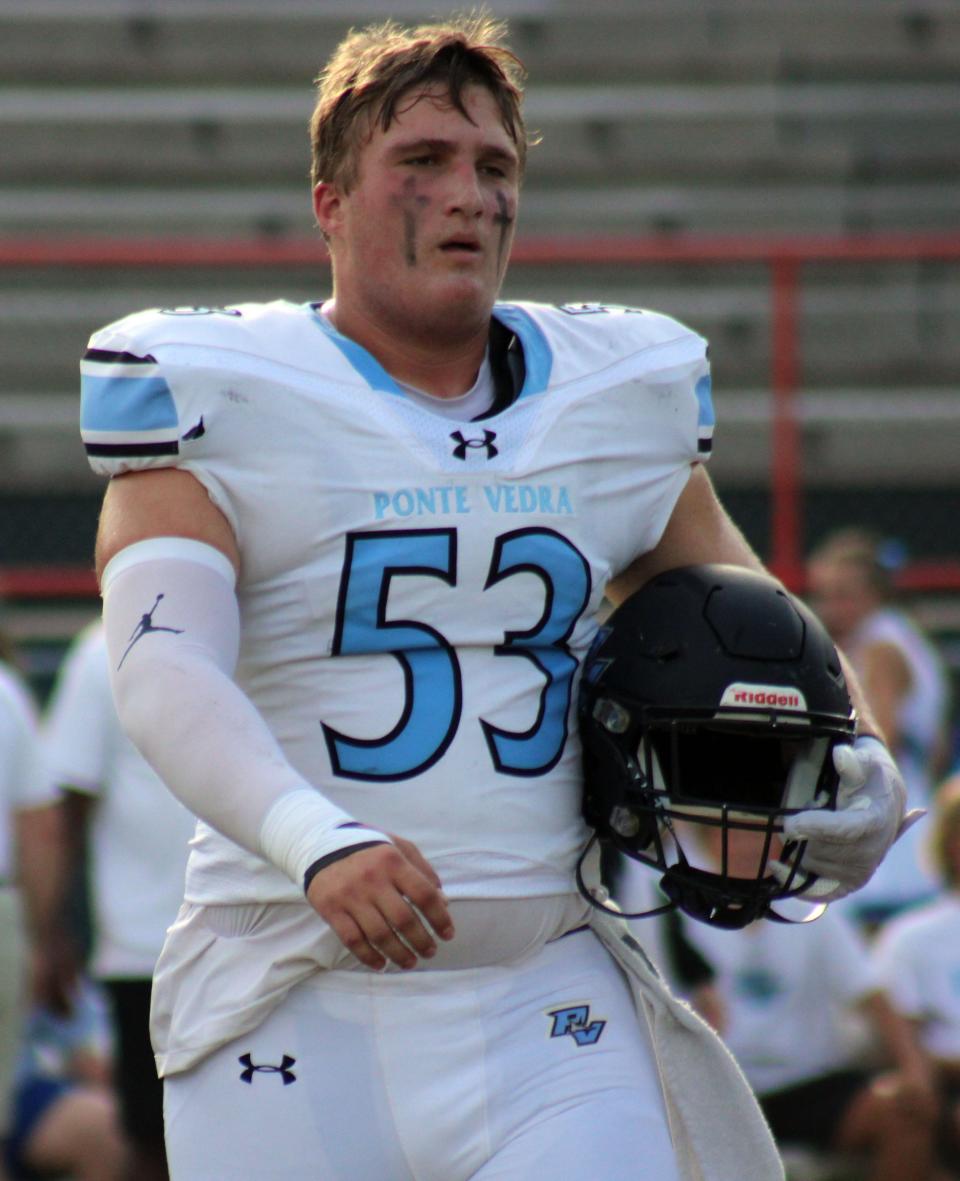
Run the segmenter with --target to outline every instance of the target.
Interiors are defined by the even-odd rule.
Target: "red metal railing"
[[[735,236],[674,236],[630,238],[607,236],[547,236],[519,238],[513,252],[514,263],[539,266],[579,264],[633,266],[656,264],[694,265],[758,263],[767,266],[770,284],[772,436],[770,482],[772,497],[770,565],[787,584],[799,589],[803,581],[801,454],[796,402],[801,370],[798,316],[804,265],[815,262],[960,261],[960,234],[887,234],[795,237]],[[155,269],[202,267],[229,268],[327,266],[327,255],[320,238],[204,239],[63,238],[0,240],[0,268],[94,268],[139,267]],[[908,590],[960,588],[960,562],[913,565],[902,576]],[[39,595],[52,592],[54,572],[0,572],[0,591],[31,588]],[[92,586],[86,573],[60,574],[80,587]]]

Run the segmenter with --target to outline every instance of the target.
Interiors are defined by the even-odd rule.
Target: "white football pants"
[[[294,988],[258,1029],[220,1048],[195,1067],[165,1080],[166,1137],[172,1181],[633,1181],[679,1181],[648,1032],[636,1012],[620,970],[590,931],[577,931],[510,966],[386,975],[353,971],[320,972]]]

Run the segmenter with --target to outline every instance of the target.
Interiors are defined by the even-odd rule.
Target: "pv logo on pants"
[[[580,1047],[596,1044],[606,1024],[605,1020],[590,1020],[589,1005],[577,1005],[550,1011],[546,1015],[553,1020],[549,1037],[571,1036]]]

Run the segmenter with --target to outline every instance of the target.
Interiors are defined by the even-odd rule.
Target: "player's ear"
[[[324,237],[328,239],[335,234],[340,224],[342,212],[342,194],[340,189],[333,183],[321,181],[313,188],[313,205],[316,221]]]

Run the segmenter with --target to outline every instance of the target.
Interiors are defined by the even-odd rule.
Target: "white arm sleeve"
[[[388,840],[384,834],[357,824],[351,816],[325,798],[290,765],[260,714],[232,678],[239,650],[239,613],[232,566],[221,552],[203,543],[180,538],[158,538],[139,542],[119,552],[105,569],[102,584],[105,626],[114,696],[122,727],[169,788],[194,813],[234,842],[272,862],[302,888],[306,870],[315,862],[352,845]]]

